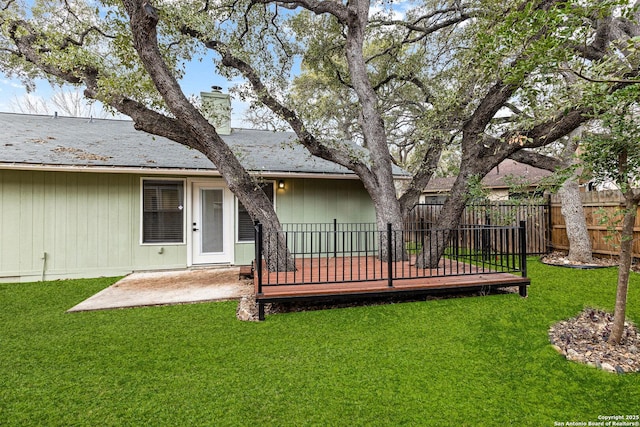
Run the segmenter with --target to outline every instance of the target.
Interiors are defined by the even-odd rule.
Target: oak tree
[[[622,221],[620,232],[620,246],[618,276],[614,317],[614,324],[608,341],[612,344],[619,344],[623,336],[626,309],[629,277],[633,253],[634,229],[638,207],[640,203],[640,142],[638,138],[640,134],[640,84],[635,84],[608,96],[605,102],[603,112],[596,116],[590,134],[585,138],[582,159],[598,183],[608,182],[616,185],[624,197],[625,205],[621,211]]]
[[[241,76],[251,96],[294,130],[300,143],[313,155],[343,166],[357,175],[372,198],[379,230],[389,223],[400,230],[404,216],[415,203],[434,172],[444,147],[457,144],[461,153],[459,173],[434,228],[445,230],[435,237],[446,243],[449,231],[456,226],[465,206],[471,185],[505,159],[525,149],[541,147],[563,138],[589,119],[590,108],[581,101],[585,84],[563,83],[563,72],[588,73],[615,55],[616,43],[626,36],[635,16],[625,2],[588,3],[562,0],[461,1],[421,1],[404,5],[391,2],[307,0],[231,0],[182,2],[141,0],[106,1],[93,8],[83,3],[35,1],[25,8],[15,0],[2,0],[0,65],[4,71],[13,71],[28,79],[37,75],[85,87],[85,96],[99,100],[133,119],[138,129],[161,135],[204,152],[217,166],[232,190],[253,216],[274,231],[280,228],[271,205],[209,123],[182,93],[179,83],[184,63],[212,52],[218,72],[230,78]],[[410,169],[410,180],[399,195],[394,182],[394,161]],[[438,251],[422,258],[424,267],[437,262],[442,253]],[[355,150],[343,137],[359,140],[368,151]],[[400,238],[393,252],[398,259],[405,256]],[[311,95],[303,102],[289,95],[299,91]],[[290,78],[299,64],[300,78]],[[321,112],[344,111],[332,117]],[[625,76],[633,79],[637,68]]]

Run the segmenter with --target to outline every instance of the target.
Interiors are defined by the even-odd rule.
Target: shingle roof
[[[132,121],[77,118],[5,113],[0,113],[0,165],[5,164],[69,166],[88,166],[203,170],[216,170],[215,165],[198,151],[187,148],[173,141],[135,130]],[[352,174],[349,170],[333,163],[311,156],[305,148],[297,144],[295,133],[240,129],[234,129],[230,136],[222,136],[248,171],[317,174]],[[395,174],[403,174],[402,170],[395,168]]]
[[[552,172],[537,168],[509,159],[500,163],[498,167],[494,168],[481,180],[484,187],[497,189],[498,188],[510,188],[509,180],[504,179],[508,177],[515,177],[533,186],[538,183],[541,179],[552,174]],[[447,177],[445,178],[432,178],[423,192],[429,193],[446,192],[450,190],[457,177]]]

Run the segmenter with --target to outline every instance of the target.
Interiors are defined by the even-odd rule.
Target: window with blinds
[[[143,232],[142,243],[182,243],[184,240],[184,186],[183,181],[143,180]]]
[[[254,242],[254,226],[253,221],[250,216],[245,207],[238,200],[238,216],[237,214],[238,222],[237,227],[238,231],[237,242]],[[273,204],[274,198],[274,182],[266,182],[261,184],[261,188]]]

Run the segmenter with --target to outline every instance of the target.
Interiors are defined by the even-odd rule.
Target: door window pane
[[[219,189],[201,189],[201,207],[202,226],[201,253],[223,252],[223,190]]]

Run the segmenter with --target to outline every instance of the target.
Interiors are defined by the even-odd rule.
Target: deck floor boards
[[[510,273],[493,271],[466,263],[449,260],[442,260],[437,268],[426,270],[415,268],[415,260],[403,261],[393,263],[394,278],[392,288],[388,284],[388,264],[373,257],[324,257],[312,259],[298,259],[296,272],[269,272],[262,269],[263,287],[259,290],[257,273],[254,277],[254,281],[257,300],[263,302],[302,299],[311,299],[315,297],[381,295],[397,293],[427,293],[431,291],[452,290],[469,288],[488,287],[527,286],[530,282],[528,278]]]

